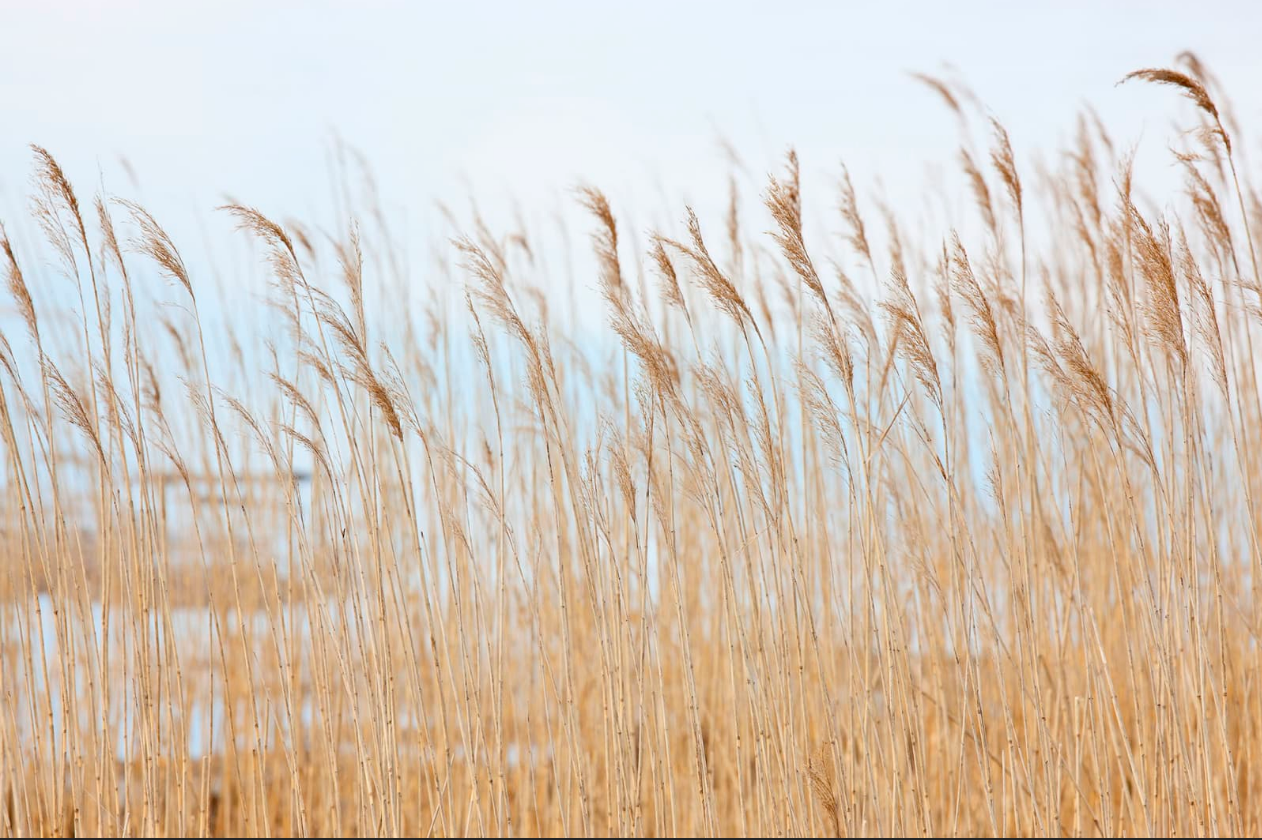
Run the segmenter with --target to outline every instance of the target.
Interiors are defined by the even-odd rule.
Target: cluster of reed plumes
[[[806,220],[794,155],[761,189],[757,221],[737,208],[710,223],[680,206],[677,223],[632,244],[615,205],[592,186],[574,195],[591,233],[593,274],[575,280],[600,289],[612,332],[563,331],[547,302],[564,283],[525,227],[498,234],[474,215],[426,267],[410,273],[380,209],[330,235],[235,204],[227,207],[270,279],[260,334],[248,334],[221,311],[240,308],[140,204],[103,195],[88,207],[50,153],[36,147],[32,235],[0,256],[14,310],[0,338],[3,510],[0,520],[0,829],[4,834],[777,835],[1219,835],[1262,831],[1259,484],[1262,406],[1252,335],[1262,326],[1262,288],[1253,244],[1262,206],[1237,166],[1242,140],[1217,85],[1190,55],[1178,70],[1142,70],[1129,77],[1186,93],[1197,124],[1174,145],[1185,191],[1140,199],[1130,154],[1087,114],[1070,149],[1047,168],[1020,164],[1008,135],[960,86],[921,76],[958,118],[966,213],[942,228],[911,233],[895,208],[862,198],[845,173],[816,192],[841,213]],[[415,304],[416,282],[438,292]]]

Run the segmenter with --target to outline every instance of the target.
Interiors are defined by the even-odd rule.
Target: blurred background
[[[473,193],[488,218],[512,212],[514,200],[549,213],[580,178],[601,185],[620,208],[646,213],[674,212],[681,201],[722,200],[733,163],[725,148],[737,153],[755,194],[790,144],[798,148],[807,184],[846,161],[860,190],[882,188],[897,207],[919,196],[936,160],[954,172],[957,125],[934,93],[908,76],[912,70],[964,81],[1009,129],[1022,164],[1069,137],[1084,103],[1094,107],[1115,138],[1138,143],[1141,181],[1164,177],[1176,106],[1164,91],[1114,86],[1128,70],[1172,64],[1179,51],[1192,50],[1218,77],[1247,125],[1262,105],[1256,55],[1262,16],[1260,4],[916,2],[866,3],[497,3],[100,0],[4,0],[0,40],[0,213],[11,218],[28,188],[31,142],[47,146],[86,193],[90,181],[146,202],[173,229],[231,196],[278,215],[324,215],[333,208],[337,137],[364,155],[376,174],[384,206],[418,231],[432,219],[436,199],[458,207]]]

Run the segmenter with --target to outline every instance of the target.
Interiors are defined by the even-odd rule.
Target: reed
[[[370,187],[329,232],[233,202],[219,212],[239,230],[214,246],[248,252],[266,281],[264,314],[236,323],[237,297],[139,202],[103,193],[84,203],[53,153],[35,145],[31,207],[6,213],[0,255],[13,315],[0,320],[0,832],[7,836],[523,835],[627,836],[1256,835],[1262,828],[1262,645],[1262,542],[1259,538],[1262,404],[1252,337],[1262,325],[1262,286],[1254,251],[1258,198],[1238,151],[1247,143],[1215,80],[1187,53],[1177,69],[1139,69],[1122,80],[1173,87],[1191,101],[1171,148],[1186,191],[1147,199],[1131,156],[1091,111],[1052,165],[1026,163],[1034,139],[1012,136],[965,88],[923,74],[960,133],[952,216],[880,202],[842,166],[830,183],[807,180],[793,151],[762,183],[734,171],[721,218],[665,207],[676,223],[646,232],[597,186],[579,186],[572,202],[591,245],[572,281],[547,233],[452,215],[430,262],[413,265]],[[605,327],[572,321],[557,303],[580,286],[598,290]]]

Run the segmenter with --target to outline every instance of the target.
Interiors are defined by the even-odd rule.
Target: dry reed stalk
[[[139,203],[98,198],[87,215],[60,163],[37,147],[31,215],[0,228],[0,257],[14,314],[0,340],[0,624],[0,832],[9,835],[985,835],[1092,836],[1253,834],[1262,824],[1257,777],[1256,613],[1262,601],[1257,433],[1262,404],[1252,346],[1259,286],[1236,151],[1245,137],[1205,65],[1185,55],[1174,70],[1142,70],[1125,77],[1175,87],[1196,105],[1201,132],[1174,155],[1183,188],[1146,209],[1146,174],[1088,111],[1056,163],[1024,170],[1025,142],[989,119],[985,149],[968,134],[982,110],[963,86],[918,75],[947,105],[962,134],[951,188],[968,198],[962,219],[951,201],[860,212],[867,185],[843,166],[834,198],[838,238],[815,237],[809,189],[794,152],[753,203],[739,159],[717,206],[723,244],[706,241],[698,214],[640,244],[608,195],[586,186],[577,194],[592,232],[590,274],[562,279],[570,232],[538,230],[523,212],[503,231],[473,210],[433,259],[434,284],[413,283],[408,255],[362,158],[338,147],[339,234],[233,202],[226,210],[261,248],[268,280],[257,316],[225,324],[237,304]],[[605,328],[572,317],[586,287],[604,306]],[[1223,210],[1223,191],[1236,191],[1241,217]],[[46,263],[75,284],[44,280]],[[44,234],[28,247],[23,222]]]

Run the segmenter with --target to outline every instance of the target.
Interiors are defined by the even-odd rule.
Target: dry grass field
[[[1262,827],[1262,401],[1254,336],[1262,347],[1261,203],[1244,161],[1248,144],[1214,78],[1186,53],[1176,68],[1133,72],[1121,89],[1167,107],[1169,162],[1183,187],[1154,193],[1133,166],[1132,144],[1087,110],[1066,147],[1037,160],[960,85],[920,76],[958,128],[956,219],[932,227],[836,166],[831,181],[803,180],[792,152],[754,190],[715,197],[706,214],[669,206],[650,228],[591,184],[570,194],[584,227],[568,231],[579,272],[526,226],[495,229],[475,212],[453,211],[427,262],[407,261],[381,207],[358,201],[332,231],[234,203],[214,211],[210,248],[240,257],[203,266],[149,208],[33,146],[29,205],[7,206],[0,266],[6,284],[0,345],[0,832],[7,836],[536,835],[608,836],[1256,835]],[[599,290],[604,320],[557,318],[575,286]],[[234,291],[233,271],[267,275],[260,295]]]

